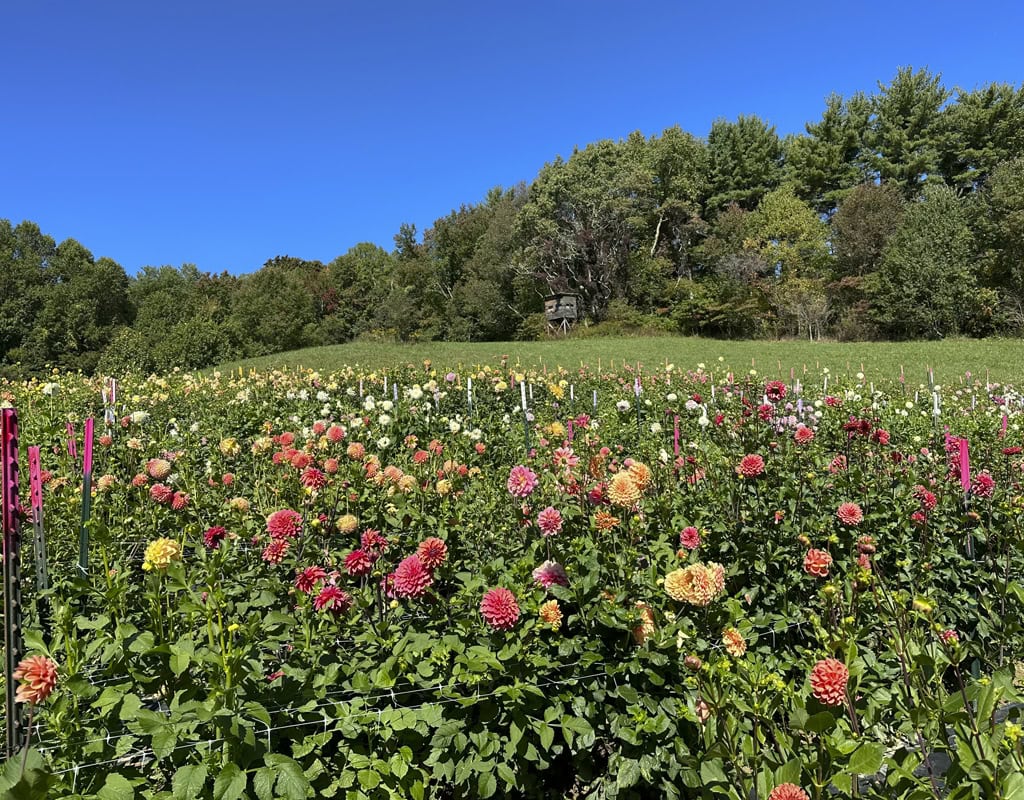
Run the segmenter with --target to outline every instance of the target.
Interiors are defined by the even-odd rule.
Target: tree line
[[[1024,86],[995,83],[976,89],[947,89],[935,73],[905,67],[871,93],[827,97],[822,115],[798,135],[783,136],[756,115],[716,121],[703,139],[674,126],[657,135],[597,141],[545,164],[531,184],[490,190],[482,201],[452,211],[423,232],[401,224],[392,251],[362,242],[327,264],[279,255],[248,275],[202,273],[192,265],[145,267],[135,277],[71,239],[58,245],[33,223],[0,220],[0,351],[3,363],[34,371],[48,364],[94,369],[198,367],[238,357],[373,336],[403,340],[499,340],[545,336],[542,300],[547,293],[575,292],[585,315],[576,335],[663,331],[724,337],[938,338],[953,335],[1018,335],[1024,328]]]

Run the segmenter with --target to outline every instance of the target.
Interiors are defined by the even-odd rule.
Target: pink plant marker
[[[999,435],[999,438],[1005,438],[1006,433],[1008,425],[1008,416],[1004,413],[1002,416],[1001,427]]]
[[[94,428],[94,420],[90,417],[85,421],[84,442],[83,474],[91,475],[92,471],[93,440]]]
[[[30,497],[33,514],[34,519],[39,519],[42,506],[42,489],[40,459],[40,451],[38,446],[29,446],[28,451],[30,474]]]
[[[970,461],[968,440],[962,437],[959,441],[960,446],[959,453],[960,474],[961,484],[965,494],[969,491],[971,482],[970,475]]]
[[[675,414],[674,419],[673,443],[674,447],[674,455],[678,457],[680,448],[679,443],[679,416]]]

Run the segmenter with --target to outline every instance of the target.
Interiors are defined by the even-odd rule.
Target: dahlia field
[[[505,363],[444,373],[426,363],[380,373],[310,371],[93,379],[71,374],[0,386],[2,400],[18,412],[23,646],[17,671],[19,748],[0,773],[0,788],[10,797],[151,798],[748,798],[1024,798],[1019,666],[1022,654],[1024,464],[1021,396],[1013,388],[956,376],[952,386],[809,373],[778,379],[705,366],[521,372]]]

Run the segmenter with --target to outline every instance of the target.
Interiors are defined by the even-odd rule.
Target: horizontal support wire
[[[442,705],[469,701],[474,702],[501,694],[501,687],[486,694],[463,695],[425,702],[419,705],[405,706],[396,703],[396,698],[433,691],[440,693],[460,688],[472,689],[470,685],[453,681],[447,684],[410,688],[397,691],[390,690],[369,694],[362,694],[342,691],[326,694],[312,705],[284,706],[266,709],[268,714],[281,714],[294,715],[316,711],[343,703],[360,703],[371,704],[381,700],[390,700],[390,708],[401,710],[418,710],[431,705]],[[101,736],[71,744],[81,746],[103,742],[112,744],[121,739],[141,735],[123,728],[118,733]],[[541,682],[533,685],[539,688],[565,684],[605,676],[612,677],[605,672]],[[308,726],[325,724],[325,718],[275,727],[264,726],[260,733],[270,734],[276,731]],[[62,774],[79,769],[84,769],[124,762],[130,755],[126,755],[115,759],[78,765],[53,774]],[[781,634],[805,625],[807,621],[791,622],[782,628],[771,626],[758,629],[767,634]],[[52,741],[40,742],[37,749],[42,753],[65,748],[69,744]],[[373,708],[358,713],[332,718],[328,723],[341,721],[355,716],[380,714],[387,708]],[[171,752],[189,747],[198,747],[205,743],[221,743],[225,738],[196,740],[175,748]],[[707,653],[725,649],[724,642],[707,647]],[[592,666],[607,666],[604,661]]]

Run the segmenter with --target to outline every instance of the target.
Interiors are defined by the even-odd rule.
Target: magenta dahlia
[[[503,631],[511,630],[517,622],[520,616],[520,610],[514,594],[508,589],[499,587],[488,591],[484,596],[481,602],[480,609],[486,623],[493,629]]]

